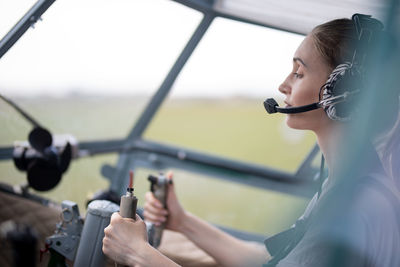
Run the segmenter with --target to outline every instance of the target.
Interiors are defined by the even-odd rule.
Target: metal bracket
[[[78,247],[83,227],[83,220],[80,216],[78,205],[74,202],[68,200],[62,201],[62,214],[61,212],[62,221],[57,224],[57,227],[54,235],[50,236],[46,241],[46,243],[49,247],[65,257],[69,260],[73,261]]]

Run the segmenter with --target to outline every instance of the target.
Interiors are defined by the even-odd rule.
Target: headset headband
[[[352,16],[352,20],[356,31],[357,42],[352,61],[352,63],[355,63],[359,65],[363,65],[366,55],[366,51],[369,46],[369,44],[374,38],[376,32],[383,30],[383,24],[378,20],[371,17],[371,15],[366,15],[357,13]]]

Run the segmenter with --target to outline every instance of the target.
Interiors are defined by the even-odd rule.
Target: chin
[[[302,130],[309,130],[314,131],[323,125],[326,125],[326,122],[331,122],[331,121],[327,116],[325,112],[321,109],[317,109],[309,112],[296,114],[288,114],[286,118],[286,122],[287,126],[293,129]]]
[[[310,130],[311,126],[310,128],[307,122],[310,120],[306,120],[297,114],[296,115],[292,114],[294,115],[287,115],[286,122],[287,126],[290,128],[300,130]]]

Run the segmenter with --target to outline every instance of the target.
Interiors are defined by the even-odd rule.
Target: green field
[[[145,133],[145,138],[159,142],[177,145],[199,151],[294,172],[316,140],[313,135],[288,129],[285,125],[283,115],[267,116],[259,99],[230,98],[228,99],[169,99],[162,107]],[[274,192],[227,182],[176,170],[175,177],[178,194],[185,208],[211,222],[259,233],[272,234],[289,226],[301,214],[307,200]],[[62,98],[19,98],[15,100],[55,134],[70,133],[80,141],[89,140],[119,138],[127,135],[148,100],[143,97],[126,96],[122,97],[84,97],[73,96]],[[84,158],[74,161],[58,186],[52,191],[39,194],[60,201],[67,199],[77,202],[82,212],[87,199],[97,190],[107,188],[109,182],[101,176],[100,169],[103,164],[115,165],[118,158],[114,153],[100,156]],[[0,121],[2,128],[0,135],[0,145],[9,146],[16,140],[26,140],[31,127],[13,109],[1,102],[0,107]],[[11,161],[1,161],[0,166],[0,181],[19,185],[25,182],[25,174],[16,170]],[[146,178],[150,170],[137,170],[135,184],[139,200],[143,199],[143,195],[149,186]]]

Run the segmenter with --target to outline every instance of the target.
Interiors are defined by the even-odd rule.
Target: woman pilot
[[[355,44],[360,37],[360,27],[368,27],[368,32],[382,32],[382,23],[365,15],[355,14],[352,19],[337,19],[315,27],[305,38],[294,54],[292,71],[278,88],[285,97],[286,108],[300,107],[314,103],[325,103],[321,108],[299,113],[288,114],[286,124],[293,129],[310,130],[316,134],[318,144],[322,152],[329,170],[329,177],[307,207],[304,214],[289,230],[267,239],[264,246],[238,239],[222,231],[183,209],[177,198],[173,184],[169,185],[167,204],[168,209],[164,209],[161,204],[149,191],[146,195],[146,202],[144,208],[145,219],[156,224],[166,222],[166,228],[181,233],[210,255],[219,264],[223,266],[311,266],[400,266],[400,222],[399,218],[400,200],[395,178],[399,178],[394,165],[385,170],[373,144],[375,133],[370,136],[371,143],[364,146],[360,152],[365,157],[360,170],[345,179],[353,182],[343,190],[341,167],[345,148],[341,145],[347,136],[355,111],[348,112],[338,104],[331,104],[335,96],[343,97],[346,92],[335,92],[335,84],[342,82],[343,77],[361,75],[365,71],[359,63],[365,59],[363,51],[355,51]],[[116,212],[112,217],[110,225],[105,229],[105,237],[103,241],[103,250],[106,255],[122,264],[132,266],[174,266],[178,265],[148,244],[145,223],[138,217],[136,221],[123,218]],[[399,145],[399,125],[397,125],[385,151],[386,158],[393,161]],[[398,114],[398,104],[399,96],[397,91],[389,101],[395,111],[388,123],[393,126]],[[349,93],[362,95],[362,91]]]

